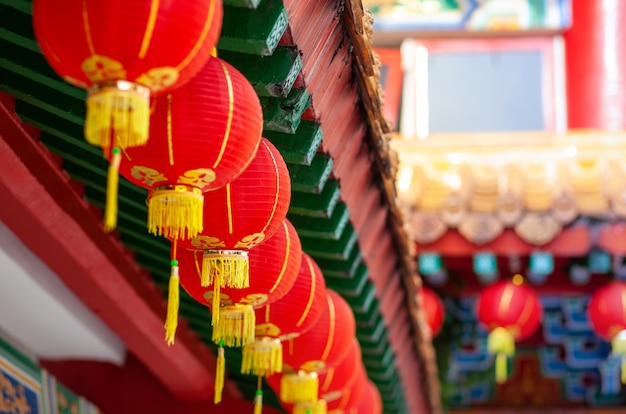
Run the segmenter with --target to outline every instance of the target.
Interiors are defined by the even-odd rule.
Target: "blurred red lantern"
[[[436,293],[427,287],[422,287],[418,294],[419,296],[419,302],[429,329],[432,337],[436,336],[440,331],[444,321],[444,316],[445,308],[442,301]]]
[[[319,268],[312,258],[303,252],[300,268],[295,283],[286,295],[272,303],[256,309],[255,340],[244,346],[241,373],[268,376],[282,371],[282,346],[281,341],[294,338],[309,330],[321,315],[324,307],[326,287],[324,277]],[[251,259],[254,252],[257,248],[253,248],[251,252]],[[255,267],[250,267],[252,273]]]
[[[589,301],[587,313],[594,332],[606,340],[611,342],[612,348],[612,352],[616,355],[620,356],[622,362],[621,373],[621,377],[622,383],[626,383],[626,282],[615,280],[596,290]]]
[[[355,372],[357,374],[362,363],[362,356],[360,344],[356,338],[353,339],[348,351],[344,357],[337,365],[329,367],[318,375],[319,383],[319,393],[322,398],[326,395],[343,389],[344,388],[352,386],[356,378]]]
[[[352,408],[349,412],[351,414],[383,414],[383,408],[382,399],[378,389],[372,382],[368,380],[362,397],[356,408]]]
[[[126,149],[123,157],[118,149],[110,149],[105,153],[113,165],[118,164],[121,175],[134,184],[149,189],[148,206],[148,228],[151,233],[174,239],[194,238],[203,228],[203,192],[220,188],[237,178],[250,163],[260,142],[263,125],[263,116],[259,100],[252,86],[244,76],[228,63],[216,57],[211,57],[198,74],[185,85],[165,95],[156,98],[150,128],[150,140],[146,146]],[[107,195],[107,212],[105,216],[105,227],[109,229],[115,227],[116,209],[115,188],[111,188],[111,193]]]
[[[489,352],[496,354],[496,382],[501,383],[507,380],[507,357],[513,356],[515,349],[514,341],[521,341],[531,336],[538,329],[542,316],[542,307],[537,294],[532,288],[522,284],[523,280],[521,276],[515,276],[512,281],[502,281],[494,284],[484,289],[479,296],[477,306],[477,312],[479,321],[486,326],[490,333],[488,339],[488,348]]]
[[[33,10],[33,22],[36,37],[44,55],[55,71],[69,83],[88,90],[85,134],[88,142],[106,148],[116,146],[123,148],[145,144],[148,136],[151,93],[159,93],[181,86],[198,72],[217,43],[222,23],[222,0],[172,0],[165,2],[127,2],[119,0],[98,1],[84,0],[65,0],[61,7],[57,0],[35,0]]]
[[[350,379],[350,383],[343,387],[333,392],[327,393],[321,397],[327,402],[327,409],[329,414],[356,413],[356,408],[364,395],[367,385],[367,375],[362,362],[353,373],[353,378]]]
[[[340,295],[327,288],[325,305],[322,314],[310,330],[297,337],[283,342],[283,368],[284,374],[281,379],[280,392],[282,401],[292,403],[298,401],[311,400],[311,396],[316,398],[319,385],[317,375],[329,367],[337,365],[347,354],[356,332],[356,322],[350,306]]]

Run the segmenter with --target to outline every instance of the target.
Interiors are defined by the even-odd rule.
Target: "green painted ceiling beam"
[[[338,278],[330,276],[326,276],[327,285],[331,287],[347,299],[354,297],[359,297],[368,281],[369,270],[363,262],[360,262],[356,270],[355,276],[352,278]]]
[[[289,209],[289,213],[316,217],[330,217],[340,197],[340,190],[338,182],[333,179],[329,179],[320,194],[308,193],[303,193],[292,190],[292,197]]]
[[[259,56],[229,51],[218,51],[218,56],[231,64],[241,72],[248,80],[259,96],[269,97],[269,96],[286,98],[293,86],[297,77],[300,73],[302,68],[302,61],[296,47],[278,46],[271,56]]]
[[[224,14],[221,34],[217,48],[256,55],[268,56],[273,53],[288,24],[288,17],[281,0],[262,0],[256,9],[233,8],[229,6],[224,6]]]
[[[349,221],[349,213],[346,206],[343,202],[339,202],[330,217],[314,217],[295,214],[289,214],[288,218],[297,229],[299,234],[304,237],[315,238],[325,240],[338,240],[341,236],[345,227]]]
[[[274,131],[294,134],[299,126],[303,114],[310,104],[310,95],[307,89],[303,88],[293,88],[287,97],[283,98],[265,97],[260,97],[260,101],[263,109],[264,121],[264,129]]]
[[[320,268],[324,270],[324,274],[332,277],[345,278],[352,278],[356,273],[358,266],[361,262],[362,257],[362,253],[357,243],[355,243],[347,259],[337,259],[317,258],[316,261],[320,267]]]
[[[349,222],[345,227],[340,239],[336,240],[325,240],[324,242],[320,243],[319,239],[302,236],[300,237],[303,248],[310,255],[317,260],[318,258],[335,259],[347,259],[354,246],[357,242],[357,234],[352,226]]]
[[[322,142],[323,134],[320,125],[316,122],[308,120],[302,120],[298,126],[294,133],[288,133],[269,130],[264,130],[263,135],[271,141],[280,151],[286,161],[293,164],[310,165]]]

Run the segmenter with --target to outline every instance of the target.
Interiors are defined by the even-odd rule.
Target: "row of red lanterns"
[[[116,224],[117,173],[135,184],[148,189],[148,230],[172,240],[172,263],[166,324],[166,342],[173,345],[178,318],[179,282],[192,297],[212,309],[213,339],[219,345],[215,403],[221,399],[224,370],[223,346],[243,346],[242,372],[266,378],[282,377],[276,389],[295,412],[383,412],[379,393],[366,376],[355,335],[355,321],[350,307],[338,294],[326,289],[323,275],[313,260],[302,252],[297,233],[286,217],[290,199],[290,182],[286,165],[277,149],[261,136],[263,120],[260,103],[251,85],[237,70],[213,54],[221,27],[222,1],[178,0],[124,4],[118,0],[104,3],[73,0],[60,9],[52,0],[36,0],[33,13],[36,36],[49,63],[66,81],[88,90],[85,136],[90,143],[101,146],[110,163],[104,228],[111,230]],[[257,400],[254,411],[260,411],[263,402]]]

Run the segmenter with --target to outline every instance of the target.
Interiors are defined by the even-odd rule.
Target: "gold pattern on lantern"
[[[281,332],[280,328],[276,325],[272,323],[264,323],[260,324],[257,324],[255,328],[255,334],[257,337],[264,336],[275,337],[279,337]]]
[[[233,302],[229,295],[224,293],[220,293],[220,305],[224,306],[228,306],[233,305]],[[212,291],[206,291],[208,292],[204,293],[203,297],[207,302],[208,303],[213,303],[214,292]]]
[[[257,293],[252,293],[247,295],[246,296],[246,297],[241,299],[239,303],[246,305],[251,305],[256,308],[262,305],[268,301],[268,296],[267,294]]]
[[[131,174],[134,179],[141,180],[146,186],[152,186],[157,183],[163,181],[168,181],[164,174],[154,169],[148,167],[142,166],[134,166],[131,170]]]
[[[84,82],[71,76],[65,75],[67,76],[63,76],[63,79],[67,82],[74,86],[85,89],[89,88],[88,87],[88,85]]]
[[[151,69],[147,72],[139,76],[136,80],[136,82],[148,87],[153,91],[159,91],[167,89],[173,86],[177,81],[179,77],[179,73],[177,69],[172,67],[160,67]]]
[[[202,249],[210,249],[220,247],[225,247],[225,242],[216,237],[210,236],[197,236],[192,239],[191,243],[194,247]]]
[[[183,175],[179,176],[178,183],[192,185],[199,188],[203,188],[211,183],[215,180],[216,176],[215,172],[211,169],[203,168],[191,170],[186,171]]]
[[[319,372],[323,370],[326,366],[326,363],[322,360],[312,360],[304,363],[300,368],[301,369],[305,371],[312,372]]]
[[[122,63],[106,56],[94,54],[83,61],[81,68],[89,80],[95,83],[107,80],[126,79],[126,71],[123,66]]]
[[[265,235],[263,232],[259,232],[243,237],[241,241],[237,242],[234,247],[237,249],[248,249],[261,243],[265,239]]]

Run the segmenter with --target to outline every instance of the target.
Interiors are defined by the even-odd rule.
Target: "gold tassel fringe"
[[[252,305],[245,305],[238,304],[226,306],[220,309],[220,315],[218,320],[213,329],[212,338],[215,343],[223,342],[226,346],[233,347],[242,347],[254,341],[255,337],[255,314]]]
[[[91,144],[105,148],[109,148],[115,145],[123,149],[133,147],[145,145],[148,139],[149,133],[150,107],[150,90],[143,86],[124,81],[114,81],[95,86],[89,89],[86,102],[87,110],[85,122],[85,139]],[[113,135],[115,142],[110,139]]]
[[[498,327],[489,333],[487,344],[488,352],[496,355],[495,367],[496,377],[496,382],[499,384],[506,382],[508,374],[507,372],[508,358],[514,356],[515,348],[514,337],[506,328]]]
[[[224,386],[225,368],[225,357],[224,353],[223,342],[221,342],[218,350],[218,354],[216,368],[215,385],[214,404],[220,403],[222,399],[222,394]]]
[[[214,283],[213,286],[213,293],[211,309],[212,315],[212,326],[215,326],[218,322],[220,317],[221,295],[221,288],[220,283]]]
[[[165,339],[168,345],[173,345],[178,322],[179,298],[179,269],[177,260],[172,260],[171,265],[171,272],[169,281],[167,314],[166,319],[165,328],[166,332]]]
[[[150,194],[148,202],[148,218],[147,223],[149,232],[156,235],[162,235],[171,239],[183,239],[195,237],[203,228],[203,208],[204,198],[200,189],[185,185],[174,185],[170,186],[164,186],[155,188]]]
[[[107,232],[112,231],[117,226],[118,198],[119,176],[119,169],[121,161],[121,152],[119,148],[113,148],[111,152],[112,154],[111,160],[108,168],[107,177],[106,200],[105,204],[104,229]]]
[[[228,287],[237,289],[241,289],[249,287],[249,269],[248,252],[243,250],[206,250],[203,256],[201,278],[201,286],[206,287],[218,281],[222,287]]]
[[[242,358],[241,373],[267,377],[277,373],[282,372],[282,345],[279,339],[267,337],[263,337],[243,347]]]
[[[287,403],[294,403],[310,401],[316,401],[318,398],[319,383],[317,374],[313,372],[298,371],[297,373],[288,374],[282,377],[280,387],[280,400]]]
[[[327,404],[324,399],[320,399],[316,401],[312,401],[300,402],[295,404],[292,413],[295,414],[327,414]]]

